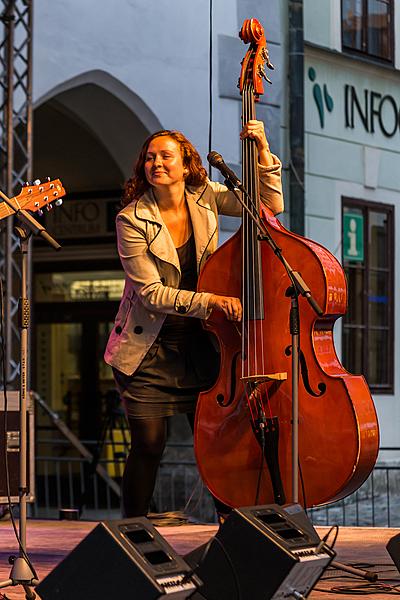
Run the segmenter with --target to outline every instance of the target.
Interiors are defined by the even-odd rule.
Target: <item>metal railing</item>
[[[59,518],[60,509],[74,508],[78,510],[82,519],[95,520],[121,517],[120,497],[96,471],[95,466],[99,464],[111,475],[119,485],[125,462],[124,452],[119,451],[114,457],[112,450],[113,443],[109,441],[104,442],[103,455],[99,460],[70,455],[73,450],[67,440],[57,439],[38,439],[39,448],[51,448],[52,455],[48,452],[36,455],[36,497],[30,508],[30,516],[37,518]],[[185,510],[186,514],[197,521],[214,522],[216,518],[212,498],[200,479],[193,453],[191,444],[169,444],[161,463],[151,509],[154,513],[175,510]],[[83,440],[83,443],[95,457],[97,442]]]
[[[396,464],[386,464],[382,461],[377,463],[367,480],[356,492],[339,502],[309,510],[308,513],[313,523],[317,525],[329,525],[336,524],[344,526],[400,527],[400,465],[396,456]],[[380,448],[381,452],[398,455],[400,451],[398,447],[388,448]]]
[[[36,460],[36,499],[30,510],[32,516],[43,518],[58,518],[60,508],[79,508],[82,519],[120,518],[120,498],[94,470],[92,461],[86,458],[66,455],[68,442],[64,440],[41,440],[42,444],[51,443],[53,451],[56,447],[63,456],[37,455]],[[400,465],[377,464],[369,477],[358,491],[341,501],[324,506],[307,510],[308,514],[314,525],[377,526],[400,526]],[[200,479],[190,444],[169,444],[161,464],[153,499],[152,510],[156,512],[183,510],[194,519],[203,522],[215,522],[215,513],[212,498]],[[102,458],[98,461],[119,484],[126,458],[120,452],[116,458]],[[84,442],[87,447],[95,452],[95,442]],[[385,450],[400,452],[400,447]],[[105,446],[111,443],[106,441]]]

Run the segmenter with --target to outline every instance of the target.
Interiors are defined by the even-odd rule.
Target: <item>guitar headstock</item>
[[[45,205],[50,211],[53,203],[58,206],[62,203],[62,197],[65,196],[66,192],[60,180],[56,179],[57,180],[41,182],[36,180],[33,185],[25,185],[19,194],[11,199],[16,209],[24,209],[33,212],[40,211]]]
[[[242,94],[245,89],[251,88],[255,96],[255,100],[258,101],[260,96],[264,94],[263,78],[269,83],[271,83],[266,74],[265,65],[270,69],[275,69],[270,61],[266,40],[263,27],[257,19],[246,19],[239,33],[239,36],[243,42],[251,45],[242,62],[242,67],[239,82],[240,93]]]

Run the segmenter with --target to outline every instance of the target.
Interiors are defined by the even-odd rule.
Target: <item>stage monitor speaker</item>
[[[96,600],[103,598],[154,600],[164,598],[179,600],[191,597],[201,582],[184,559],[180,557],[145,517],[139,518],[100,522],[78,545],[36,588],[41,600]]]
[[[394,563],[398,571],[400,572],[400,534],[397,534],[390,539],[386,546],[386,548]]]
[[[308,595],[336,554],[322,542],[302,508],[298,505],[294,504],[284,508],[277,505],[247,507],[234,510],[228,517],[208,547],[205,545],[184,557],[203,581],[201,593],[207,600],[261,600],[290,598],[300,600]]]

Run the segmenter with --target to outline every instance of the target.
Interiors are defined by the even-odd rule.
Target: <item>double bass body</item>
[[[307,283],[324,314],[319,318],[305,299],[300,296],[300,345],[301,351],[299,387],[299,502],[309,507],[337,500],[355,491],[368,476],[376,460],[379,438],[376,414],[368,387],[363,377],[349,374],[339,362],[333,343],[333,327],[336,319],[346,312],[347,292],[344,272],[338,261],[321,245],[287,231],[268,209],[263,209],[262,216],[285,258]],[[251,400],[246,395],[242,374],[242,361],[250,360],[250,356],[243,356],[240,327],[213,313],[204,326],[217,337],[221,353],[220,375],[212,389],[200,395],[196,416],[195,449],[201,474],[209,489],[223,502],[233,507],[276,502],[276,491],[271,483],[271,474],[263,458],[263,452],[252,427]],[[264,318],[255,325],[256,339],[250,350],[256,352],[262,348],[269,373],[287,373],[286,379],[268,379],[257,383],[257,392],[267,415],[275,417],[279,427],[277,446],[278,465],[287,502],[292,498],[292,469],[291,440],[292,430],[291,337],[289,327],[290,299],[286,293],[290,283],[284,268],[267,243],[261,242]],[[232,238],[216,251],[206,264],[199,278],[199,289],[219,294],[240,297],[242,290],[241,244],[242,232],[241,228]],[[273,451],[267,438],[265,452]]]

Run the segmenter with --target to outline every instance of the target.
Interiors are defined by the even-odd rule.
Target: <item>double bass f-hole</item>
[[[311,386],[309,378],[309,373],[306,359],[302,350],[300,348],[299,353],[299,357],[301,372],[302,380],[305,388],[308,393],[312,396],[317,398],[322,396],[326,391],[326,384],[322,382],[317,383],[318,392],[314,391]],[[291,346],[287,346],[285,350],[285,355],[290,357],[292,351]]]
[[[221,393],[217,394],[216,399],[219,406],[225,408],[230,406],[234,402],[237,388],[236,383],[236,374],[237,362],[241,356],[241,352],[236,352],[233,357],[231,365],[230,382],[230,392],[229,396],[227,400],[225,400],[225,396]]]

